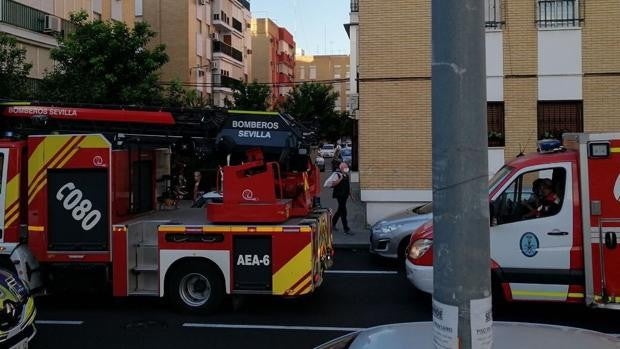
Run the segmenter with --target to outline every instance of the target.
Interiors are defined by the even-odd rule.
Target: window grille
[[[546,139],[553,138],[561,140],[562,134],[568,132],[583,132],[583,101],[546,101],[544,102],[538,102],[538,112],[537,121],[538,139]]]

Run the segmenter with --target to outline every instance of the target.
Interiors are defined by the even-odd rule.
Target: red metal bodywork
[[[221,203],[212,202],[207,205],[207,214],[209,221],[217,223],[282,223],[292,217],[303,217],[309,214],[313,208],[313,199],[317,196],[320,189],[318,185],[318,168],[310,163],[308,163],[309,172],[298,172],[282,173],[279,164],[275,162],[265,162],[261,152],[254,149],[247,153],[249,163],[222,167],[218,174],[218,184],[223,183],[221,190],[223,194],[223,199]]]

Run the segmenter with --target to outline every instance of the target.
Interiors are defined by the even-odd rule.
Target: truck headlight
[[[417,259],[421,257],[432,247],[432,243],[433,241],[429,239],[419,239],[414,242],[411,246],[408,256],[412,259]]]

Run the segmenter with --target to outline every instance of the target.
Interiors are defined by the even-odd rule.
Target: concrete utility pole
[[[433,161],[434,259],[433,329],[433,341],[436,348],[490,348],[492,344],[488,183],[488,147],[487,143],[484,8],[484,0],[432,0],[432,117]]]

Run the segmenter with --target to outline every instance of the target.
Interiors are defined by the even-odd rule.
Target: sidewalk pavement
[[[349,198],[347,202],[347,215],[349,226],[353,235],[344,234],[341,220],[337,224],[337,229],[333,233],[335,247],[346,248],[368,248],[369,244],[370,234],[369,228],[366,224],[365,213],[365,207],[364,203],[360,201],[360,189],[359,182],[351,182],[351,186],[353,199]],[[331,208],[334,214],[338,206],[336,199],[332,198],[332,189],[322,187],[320,196],[321,200],[321,206]],[[330,169],[326,168],[325,172],[321,172],[321,186],[331,173]],[[353,172],[352,176],[355,180],[356,176]]]

